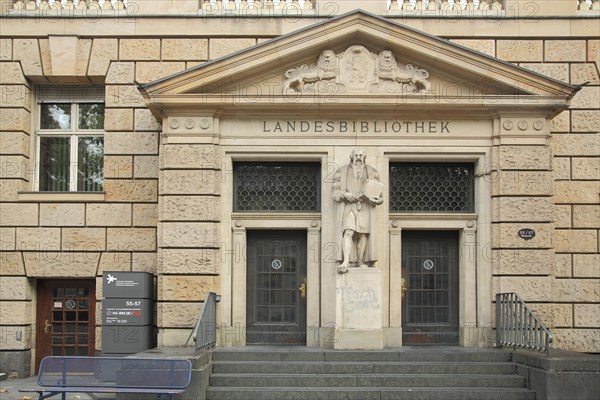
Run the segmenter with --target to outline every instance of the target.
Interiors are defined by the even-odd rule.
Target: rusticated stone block
[[[545,61],[559,61],[574,62],[578,61],[582,62],[586,61],[586,44],[585,40],[545,40]]]
[[[113,133],[107,132],[105,135],[105,153],[115,155],[124,154],[158,154],[158,134],[154,132],[123,132]]]
[[[132,258],[132,271],[147,272],[155,274],[157,273],[157,253],[154,252],[150,253],[133,253]]]
[[[83,226],[85,223],[85,208],[84,204],[72,203],[54,203],[46,204],[42,203],[40,206],[40,226]]]
[[[571,351],[593,353],[600,353],[600,330],[580,329],[555,329],[553,333],[555,341],[553,346],[562,350]]]
[[[138,62],[136,65],[136,82],[145,83],[153,81],[185,70],[185,62]]]
[[[156,251],[156,228],[108,228],[108,237],[107,250],[112,251]]]
[[[600,155],[600,135],[596,134],[570,134],[566,135],[562,134],[563,135],[554,135],[551,139],[552,148],[556,156],[596,156]]]
[[[600,229],[600,205],[573,205],[573,226],[576,228],[589,228]]]
[[[207,221],[217,221],[221,218],[219,217],[220,209],[220,198],[212,196],[166,196],[162,198],[162,216],[161,220],[166,221],[187,221],[197,219]]]
[[[495,40],[491,39],[452,39],[451,42],[455,43],[474,50],[488,55],[494,57],[495,57]]]
[[[16,241],[17,239],[17,248],[24,251],[58,251],[61,247],[61,232],[60,228],[20,228],[17,228]]]
[[[0,132],[0,154],[16,154],[29,155],[29,146],[30,136],[23,132]],[[0,168],[5,169],[1,167]]]
[[[547,328],[564,327],[573,327],[573,306],[569,304],[551,304],[529,303],[528,306],[531,310],[541,321]]]
[[[209,248],[203,249],[161,249],[159,252],[159,258],[160,272],[166,274],[218,274],[221,261],[221,253],[219,249]]]
[[[153,114],[147,109],[135,109],[135,118],[134,129],[137,131],[161,131],[162,129],[161,122],[157,121]]]
[[[194,276],[172,275],[158,276],[158,299],[164,301],[203,301],[209,292],[220,292],[220,279],[216,276]]]
[[[166,170],[161,172],[161,194],[214,194],[218,193],[218,187],[220,183],[216,175],[216,171],[210,170]]]
[[[565,277],[569,278],[573,276],[572,271],[572,254],[555,254],[555,262],[553,272],[556,277]]]
[[[124,131],[133,130],[133,109],[112,109],[105,109],[105,114],[104,127],[106,131]]]
[[[553,224],[535,223],[494,223],[492,226],[492,242],[494,248],[513,248],[522,249],[541,248],[543,249],[552,248],[552,240],[554,231]],[[524,228],[529,228],[535,230],[535,237],[528,240],[521,239],[518,235],[518,231]]]
[[[107,73],[105,84],[133,84],[135,80],[134,74],[135,74],[135,62],[112,62]]]
[[[572,171],[572,178],[575,180],[600,180],[600,157],[596,158],[573,158],[572,163],[573,166]],[[598,150],[600,154],[600,146]]]
[[[0,60],[6,61],[7,59],[8,61],[12,60],[12,39],[8,38],[0,38]]]
[[[144,99],[136,86],[130,85],[110,85],[106,87],[106,107],[145,107]]]
[[[552,292],[552,297],[553,301],[562,302],[597,302],[600,297],[600,286],[597,279],[556,279],[554,282],[554,286]]]
[[[161,302],[157,304],[157,323],[159,327],[193,328],[200,313],[202,303],[195,302],[177,303]]]
[[[0,179],[27,179],[27,175],[30,173],[29,166],[29,160],[24,156],[8,156],[4,155],[0,160]]]
[[[102,204],[87,204],[86,221],[86,226],[131,226],[132,216],[132,208],[131,204],[102,203]]]
[[[0,357],[0,363],[4,366],[4,371],[13,377],[13,374],[25,376],[29,376],[31,369],[31,365],[24,365],[23,361],[28,362],[25,360],[31,358],[29,353],[32,346],[32,338],[33,328],[28,324],[27,326],[21,326],[3,327],[3,339],[0,343],[0,354],[4,355]],[[22,372],[17,372],[20,368]]]
[[[208,59],[208,39],[179,39],[162,39],[162,60],[169,60],[181,61],[185,60],[197,60],[204,61]]]
[[[571,159],[564,157],[558,157],[553,159],[553,171],[555,180],[567,180],[571,179]]]
[[[0,114],[0,130],[7,131],[22,131],[26,132],[30,131],[30,112],[23,108],[4,108]]]
[[[596,304],[574,304],[574,311],[575,327],[600,328],[600,305]]]
[[[104,186],[106,194],[106,201],[121,202],[157,202],[157,190],[158,182],[155,180],[112,180],[106,180]]]
[[[105,178],[131,178],[133,175],[133,158],[130,156],[115,156],[105,155],[104,160],[104,174]]]
[[[166,145],[162,147],[161,158],[161,168],[204,169],[220,169],[221,166],[217,159],[215,146],[206,144],[200,145],[180,144],[182,145]]]
[[[555,248],[556,252],[567,253],[584,253],[597,252],[598,250],[597,231],[593,230],[557,230],[555,234],[556,242]]]
[[[497,164],[498,168],[502,170],[549,170],[550,168],[551,157],[550,148],[546,146],[501,146],[496,150]]]
[[[550,132],[570,132],[570,113],[567,109],[559,114],[550,121]]]
[[[248,38],[237,38],[233,39],[210,39],[210,51],[209,49],[210,61],[218,58],[235,52],[241,50],[245,49],[256,44],[256,40]]]
[[[600,254],[573,254],[573,276],[577,277],[600,278]]]
[[[575,110],[571,112],[571,116],[572,132],[585,132],[596,133],[600,132],[600,113],[596,110]]]
[[[120,39],[120,60],[156,60],[160,59],[160,39]]]
[[[571,205],[555,205],[555,228],[572,228],[572,218]]]
[[[20,60],[25,75],[32,77],[36,77],[43,76],[39,45],[37,39],[13,39],[13,54],[14,60]]]
[[[171,222],[162,224],[162,236],[161,247],[214,247],[215,243],[219,243],[219,229],[217,224],[213,223],[178,223]]]
[[[0,203],[0,219],[3,227],[12,226],[38,226],[38,204],[20,203]]]
[[[30,111],[31,107],[31,90],[25,85],[4,85],[0,87],[1,94],[0,97],[0,106],[10,108],[24,108]]]
[[[16,248],[16,228],[1,227],[0,232],[0,243],[1,247],[0,250],[5,251],[14,251]]]
[[[592,87],[583,87],[574,97],[571,102],[571,108],[596,108],[594,109],[600,108],[600,86],[594,86]]]
[[[502,222],[523,221],[552,222],[554,219],[554,205],[551,198],[547,197],[498,197],[492,199],[493,220],[496,222]]]
[[[19,62],[2,62],[1,66],[2,68],[2,72],[0,75],[0,84],[27,84],[23,71]]]
[[[62,278],[76,278],[80,277],[91,278],[95,277],[100,257],[100,253],[86,252],[27,252],[23,254],[24,261],[28,276],[33,277]]]
[[[0,254],[0,275],[25,275],[25,273],[22,255],[20,252],[1,251]]]
[[[132,257],[131,253],[125,252],[104,252],[101,256],[99,266],[97,273],[98,276],[102,276],[105,271],[131,271],[131,267],[132,263],[131,259]]]
[[[556,299],[551,298],[552,288],[552,277],[533,277],[529,276],[525,277],[508,277],[493,277],[495,293],[502,293],[513,292],[517,294],[526,302],[535,302],[555,300]]]
[[[111,61],[118,59],[118,39],[100,39],[96,38],[93,41],[88,71],[88,75],[93,76],[106,76]]]
[[[158,178],[159,174],[158,156],[134,156],[134,178]]]
[[[62,249],[69,251],[102,251],[106,250],[106,228],[89,228],[63,228],[62,239]]]
[[[496,56],[502,60],[516,62],[530,62],[543,61],[543,42],[540,40],[498,40],[496,44]]]
[[[0,319],[3,325],[25,325],[33,323],[32,316],[32,301],[0,301]]]
[[[600,84],[600,77],[597,69],[595,64],[591,63],[587,63],[585,64],[571,64],[571,84],[577,85],[586,83],[587,82],[592,85],[596,85]]]
[[[568,83],[569,81],[569,65],[566,63],[555,64],[541,63],[521,63],[520,66],[549,77]]]
[[[0,201],[5,202],[14,202],[18,201],[18,192],[25,189],[24,188],[25,181],[18,179],[0,179]]]
[[[494,274],[499,275],[548,275],[553,273],[552,268],[554,261],[554,253],[550,250],[493,250],[492,253],[493,260]]]
[[[25,277],[8,277],[4,276],[0,278],[0,300],[31,300],[32,296],[32,289],[30,281]]]
[[[598,203],[598,193],[600,193],[600,182],[586,181],[557,181],[555,184],[555,202],[558,204],[581,203],[589,203],[594,204]]]
[[[491,178],[494,196],[503,195],[551,195],[553,192],[553,179],[552,172],[548,171],[506,171],[496,171],[492,172]]]
[[[140,227],[156,227],[158,223],[158,204],[133,204],[133,225]]]
[[[86,76],[89,63],[89,59],[91,52],[91,48],[93,43],[92,39],[79,39],[77,45],[77,54],[75,62],[75,76]],[[66,75],[64,71],[63,71],[62,75]],[[56,75],[55,71],[53,75]]]

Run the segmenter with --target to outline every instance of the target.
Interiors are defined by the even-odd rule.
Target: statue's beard
[[[363,164],[362,160],[355,160],[354,164],[353,165],[353,175],[355,179],[359,179],[362,178],[363,174]]]

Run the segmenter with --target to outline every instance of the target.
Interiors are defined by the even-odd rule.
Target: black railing
[[[216,345],[216,305],[220,300],[220,296],[213,292],[209,292],[207,295],[200,312],[199,317],[192,332],[185,345],[187,345],[189,341],[192,336],[196,344],[196,350],[205,349]]]
[[[498,345],[518,347],[547,353],[553,340],[553,335],[540,321],[532,312],[522,299],[515,293],[500,293],[496,295],[496,341]]]

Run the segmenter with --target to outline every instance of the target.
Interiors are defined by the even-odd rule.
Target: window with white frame
[[[36,137],[37,141],[37,172],[36,186],[39,191],[58,192],[97,192],[103,190],[104,170],[104,97],[103,90],[96,87],[53,87],[51,88],[39,88],[38,97]]]

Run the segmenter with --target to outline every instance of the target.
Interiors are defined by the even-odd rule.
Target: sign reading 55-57
[[[105,299],[103,302],[103,323],[106,325],[150,325],[152,322],[152,313],[153,315],[152,301],[148,299],[138,299],[134,300],[118,299]]]

